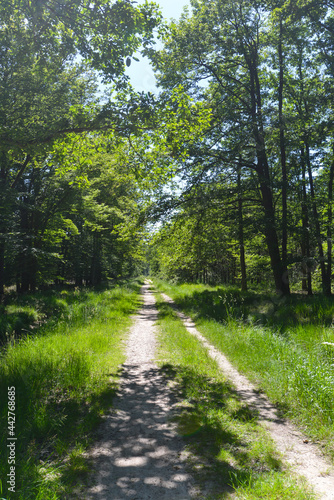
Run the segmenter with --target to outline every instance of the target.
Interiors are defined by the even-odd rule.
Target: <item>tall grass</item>
[[[46,295],[40,294],[24,298],[36,312],[35,317],[44,317],[47,321],[15,341],[11,341],[3,350],[0,361],[0,423],[2,429],[7,429],[7,397],[8,387],[15,387],[16,417],[15,427],[16,443],[16,493],[10,493],[6,480],[8,472],[7,456],[2,457],[0,470],[2,485],[2,494],[6,499],[25,500],[68,498],[75,485],[82,480],[89,467],[83,453],[103,415],[111,405],[117,384],[120,364],[124,361],[123,340],[131,321],[130,317],[139,305],[138,297],[139,283],[98,292],[90,291],[65,291]],[[1,439],[1,450],[6,450],[6,431]],[[12,309],[24,306],[13,304]]]
[[[281,409],[285,415],[292,419],[315,440],[320,440],[329,454],[334,457],[334,345],[334,333],[332,323],[334,315],[334,301],[330,298],[319,296],[312,297],[294,296],[288,298],[248,293],[242,294],[232,288],[216,287],[205,287],[201,285],[188,285],[174,286],[157,281],[157,286],[174,298],[178,306],[194,318],[200,331],[219,349],[227,355],[234,365],[260,386]]]
[[[249,500],[259,498],[270,500],[310,499],[314,496],[304,485],[300,483],[284,468],[269,436],[257,422],[257,416],[252,410],[239,400],[233,388],[210,357],[199,341],[188,333],[169,305],[165,303],[158,297],[160,339],[160,364],[164,372],[172,381],[171,385],[177,392],[179,400],[174,417],[179,430],[187,444],[189,465],[203,490],[202,498],[207,500],[238,499]]]

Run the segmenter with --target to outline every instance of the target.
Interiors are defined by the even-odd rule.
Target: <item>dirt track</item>
[[[149,285],[144,285],[143,290],[144,306],[137,316],[130,333],[120,392],[114,403],[114,409],[106,418],[101,431],[101,438],[91,451],[90,456],[94,461],[96,472],[93,478],[95,485],[89,489],[84,498],[88,500],[189,500],[198,496],[193,480],[185,468],[185,458],[182,451],[184,446],[174,427],[168,420],[174,403],[172,394],[154,362],[156,344],[154,323],[157,319],[154,296],[149,290]],[[248,380],[237,372],[223,355],[212,346],[196,329],[192,321],[181,313],[178,313],[189,332],[202,342],[227,376],[231,379],[242,399],[257,408],[262,423],[271,434],[279,450],[295,472],[305,477],[322,499],[334,499],[334,478],[333,467],[324,459],[316,446],[306,441],[302,434],[289,423],[278,418],[276,410],[264,396],[259,394]],[[170,298],[164,295],[165,301],[172,302]]]
[[[173,396],[158,368],[154,363],[154,358],[156,345],[154,324],[158,318],[153,295],[146,284],[143,288],[144,306],[136,317],[130,333],[127,350],[127,360],[124,368],[119,396],[114,402],[115,410],[106,419],[101,432],[101,439],[90,453],[95,463],[96,473],[95,480],[97,484],[89,490],[85,498],[89,500],[189,500],[196,495],[193,481],[185,469],[185,464],[182,458],[183,443],[174,426],[168,421],[173,404]]]
[[[235,387],[238,394],[246,403],[255,407],[258,412],[260,421],[270,433],[276,444],[278,450],[282,453],[285,460],[291,465],[294,472],[305,477],[313,488],[315,492],[319,494],[319,498],[326,499],[334,499],[334,469],[330,462],[323,457],[317,446],[311,443],[289,422],[278,417],[276,409],[264,395],[259,394],[251,383],[233,367],[224,355],[216,349],[199,333],[191,319],[187,317],[182,313],[178,311],[176,312],[186,327],[189,333],[197,337],[208,350],[209,354],[218,364],[221,369],[232,382]],[[166,295],[162,293],[163,299],[173,305],[172,299]]]

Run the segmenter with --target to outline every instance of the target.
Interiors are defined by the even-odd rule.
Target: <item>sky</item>
[[[132,61],[131,66],[127,69],[126,73],[130,76],[131,82],[136,91],[152,92],[156,91],[154,74],[148,60],[139,56],[140,62]],[[168,20],[172,18],[177,19],[179,18],[185,5],[190,5],[189,0],[152,0],[160,6],[164,18]],[[138,5],[144,3],[144,0],[137,0]]]

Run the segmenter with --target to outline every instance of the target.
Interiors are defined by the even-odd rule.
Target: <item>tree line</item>
[[[325,294],[331,295],[334,160],[333,115],[333,70],[334,5],[329,1],[191,0],[191,9],[186,9],[179,20],[164,24],[155,4],[138,5],[125,0],[88,2],[84,0],[32,2],[25,0],[1,0],[0,5],[0,115],[0,292],[14,285],[21,293],[53,283],[97,284],[142,270],[148,258],[152,271],[169,279],[238,283],[244,291],[250,284],[272,281],[278,293],[288,295],[292,288],[301,288],[311,295],[319,286]],[[130,86],[125,71],[140,52],[150,58],[157,78],[159,94],[139,93]],[[157,35],[163,46],[158,50],[155,45]]]
[[[134,185],[134,177],[126,166],[126,145],[124,141],[131,125],[122,115],[127,114],[126,103],[117,105],[117,95],[121,95],[127,85],[125,70],[136,50],[152,43],[154,29],[160,18],[155,5],[136,6],[128,1],[47,0],[39,3],[28,0],[2,0],[0,4],[0,255],[0,295],[7,288],[15,285],[18,292],[24,292],[53,283],[71,282],[95,285],[108,278],[115,278],[131,273],[141,259],[137,242],[141,228],[133,231],[139,187]]]

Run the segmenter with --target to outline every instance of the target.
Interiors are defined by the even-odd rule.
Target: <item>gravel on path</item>
[[[177,314],[183,322],[188,332],[197,337],[207,349],[209,354],[217,363],[226,376],[231,380],[242,400],[256,409],[259,415],[259,420],[271,434],[278,450],[283,455],[283,459],[290,464],[295,473],[305,477],[314,490],[323,500],[334,500],[334,469],[332,465],[321,453],[318,447],[314,444],[309,442],[296,427],[289,422],[279,417],[276,409],[263,394],[260,394],[252,384],[232,366],[225,356],[212,345],[206,339],[196,328],[194,322],[180,311],[176,310]],[[174,306],[173,300],[165,294],[161,294],[164,300]]]
[[[94,486],[90,487],[83,498],[87,500],[190,500],[197,495],[193,480],[186,470],[183,452],[184,444],[181,437],[176,433],[175,425],[168,420],[174,403],[174,397],[159,369],[154,362],[156,344],[154,324],[158,318],[154,297],[147,284],[142,288],[144,304],[135,319],[129,338],[127,348],[127,359],[124,366],[119,394],[114,401],[114,407],[105,420],[101,429],[101,437],[89,454],[94,464],[95,473],[91,476]]]

